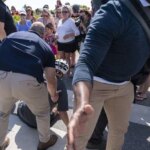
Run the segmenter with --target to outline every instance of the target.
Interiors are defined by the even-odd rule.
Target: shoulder
[[[110,1],[106,3],[106,4],[101,6],[99,10],[96,12],[95,16],[99,15],[104,16],[117,16],[115,17],[119,16],[117,17],[121,16],[121,15],[123,12],[124,11],[123,8],[122,4],[117,0],[110,0]]]
[[[129,11],[122,3],[119,2],[121,1],[115,0],[110,0],[109,2],[104,5],[101,6],[99,10],[98,10],[94,16],[91,21],[90,28],[91,26],[94,30],[94,28],[103,29],[109,29],[110,31],[114,31],[121,32],[121,31],[126,24],[127,26],[127,21],[130,17],[131,18]]]
[[[120,19],[124,17],[126,14],[130,13],[130,12],[123,3],[122,3],[118,0],[109,0],[106,4],[101,6],[100,9],[96,12],[99,14],[104,15],[108,15],[120,18]]]

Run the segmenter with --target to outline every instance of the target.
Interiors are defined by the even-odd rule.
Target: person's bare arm
[[[5,24],[2,22],[0,22],[0,40],[2,40],[6,37],[6,33],[4,28]]]
[[[45,71],[45,75],[47,82],[47,86],[49,94],[50,93],[52,101],[55,102],[57,101],[59,96],[57,90],[57,83],[56,72],[55,68],[47,67],[46,69],[45,67],[44,73]]]
[[[77,108],[80,107],[81,107],[86,104],[89,104],[90,96],[91,96],[92,84],[90,82],[86,81],[79,81],[81,82],[77,82],[74,86],[73,84],[73,88],[75,96],[76,104]]]
[[[92,107],[89,103],[90,98],[91,96],[92,86],[90,82],[85,81],[81,81],[77,83],[73,86],[75,97],[75,111],[72,116],[68,127],[68,141],[67,150],[77,150],[76,147],[76,142],[75,138],[78,134],[79,137],[79,134],[82,135],[82,130],[84,133],[84,127],[88,120],[90,115],[94,112],[93,108]]]

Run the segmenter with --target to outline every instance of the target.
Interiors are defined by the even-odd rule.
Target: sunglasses
[[[20,16],[27,16],[24,14],[20,14]]]
[[[47,15],[43,15],[43,17],[50,17]]]
[[[59,14],[62,12],[57,12]]]
[[[28,9],[26,11],[28,12],[32,10]]]
[[[62,11],[63,14],[67,14],[69,12],[67,11]]]

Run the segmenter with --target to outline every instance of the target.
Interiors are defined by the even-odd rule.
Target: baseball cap
[[[21,15],[26,15],[26,11],[24,10],[22,10],[18,13]]]

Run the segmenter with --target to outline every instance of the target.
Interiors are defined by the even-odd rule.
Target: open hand
[[[83,134],[86,131],[84,130],[87,122],[88,122],[89,118],[89,117],[94,111],[93,107],[91,105],[87,104],[83,106],[83,107],[76,110],[71,118],[70,122],[68,126],[68,136],[67,134],[68,141],[67,146],[67,150],[77,150],[76,137]]]

